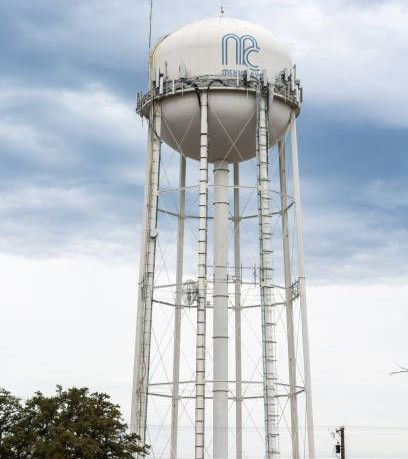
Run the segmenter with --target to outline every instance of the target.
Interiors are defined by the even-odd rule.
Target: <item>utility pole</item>
[[[336,445],[336,454],[340,454],[340,459],[345,459],[345,428],[343,427],[339,427],[341,428],[336,429],[336,434],[339,435],[340,439],[340,440]]]

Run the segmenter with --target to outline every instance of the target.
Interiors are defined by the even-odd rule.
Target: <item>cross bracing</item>
[[[221,434],[217,442],[227,441],[229,449],[228,457],[282,457],[290,450],[294,459],[312,457],[310,446],[311,430],[299,428],[310,423],[310,403],[307,399],[309,381],[305,367],[304,316],[304,272],[299,262],[298,207],[299,191],[294,185],[290,143],[283,139],[277,148],[269,148],[267,134],[268,102],[263,88],[257,96],[258,154],[254,159],[232,165],[219,161],[229,179],[222,184],[213,178],[212,167],[205,156],[206,124],[202,124],[202,156],[198,162],[183,154],[183,140],[190,127],[187,123],[183,135],[175,138],[180,154],[161,145],[159,171],[150,170],[158,179],[153,182],[155,203],[147,203],[149,221],[154,224],[147,234],[146,259],[149,263],[140,282],[142,305],[148,306],[150,317],[143,322],[145,328],[139,349],[148,349],[148,358],[144,357],[143,379],[146,383],[145,393],[134,406],[139,422],[131,425],[139,434],[145,421],[145,439],[152,445],[152,457],[163,458],[191,457],[195,459],[213,457],[214,432]],[[220,262],[213,250],[215,227],[218,223],[213,204],[220,197],[225,209],[223,216],[227,243],[231,244],[226,259]],[[227,328],[224,332],[227,347],[214,340],[217,333],[213,323],[222,278]],[[217,348],[228,353],[225,378],[215,377],[213,363],[219,352]],[[225,408],[221,433],[211,408],[220,390]],[[230,137],[230,150],[236,150],[236,139]],[[158,138],[160,133],[157,125],[152,131],[152,137]],[[186,285],[198,291],[184,295]],[[206,102],[204,88],[200,100]],[[216,117],[221,126],[224,120]]]

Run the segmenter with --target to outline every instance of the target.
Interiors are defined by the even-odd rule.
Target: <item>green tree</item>
[[[5,440],[9,438],[12,433],[14,427],[19,421],[22,407],[19,399],[6,390],[0,388],[0,458],[13,458],[17,456],[10,454],[10,452],[4,444]]]
[[[39,392],[22,404],[20,400],[4,390],[0,391],[0,457],[6,459],[103,459],[107,458],[118,459],[130,459],[134,457],[134,453],[138,452],[144,455],[148,453],[148,448],[141,444],[139,437],[128,433],[126,424],[123,422],[119,406],[112,403],[109,396],[103,393],[90,393],[87,388],[72,388],[64,391],[61,386],[57,386],[56,394],[48,397]]]

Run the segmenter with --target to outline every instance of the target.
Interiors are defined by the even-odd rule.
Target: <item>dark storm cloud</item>
[[[393,128],[369,124],[364,119],[347,121],[346,112],[340,120],[337,114],[329,114],[310,106],[305,106],[303,116],[299,119],[301,162],[303,177],[303,191],[306,253],[311,277],[317,281],[347,278],[351,280],[397,276],[408,271],[407,257],[408,253],[408,205],[407,184],[408,162],[404,153],[408,142],[408,130],[400,128]]]
[[[123,0],[114,2],[106,0],[90,1],[56,2],[49,0],[34,2],[18,0],[14,2],[3,2],[0,6],[1,27],[0,36],[0,50],[2,57],[2,77],[8,76],[30,85],[64,87],[68,88],[81,87],[88,82],[100,82],[112,86],[118,93],[133,96],[138,83],[146,74],[144,60],[146,48],[141,44],[146,43],[147,25],[139,19],[147,14],[143,5],[136,8],[134,2]]]
[[[121,236],[137,225],[143,184],[143,152],[141,140],[144,135],[131,108],[120,100],[111,96],[102,88],[90,87],[82,93],[63,90],[39,90],[22,94],[22,88],[12,98],[14,102],[8,104],[7,113],[1,112],[3,123],[1,127],[0,146],[2,153],[2,161],[0,191],[1,197],[0,212],[2,223],[2,238],[1,249],[5,252],[30,253],[46,255],[72,249],[72,244],[78,245],[81,240],[97,241],[106,240]],[[20,102],[24,102],[24,110],[21,109]]]
[[[2,58],[2,73],[0,79],[0,200],[0,251],[39,256],[61,255],[79,251],[133,256],[138,249],[137,229],[140,222],[144,169],[145,131],[134,112],[134,94],[146,84],[147,3],[128,0],[93,0],[56,3],[50,0],[32,2],[20,1],[0,3],[0,51]],[[403,268],[407,248],[404,242],[407,221],[406,204],[403,200],[408,163],[404,155],[408,141],[407,130],[374,121],[342,100],[342,88],[336,85],[334,96],[326,80],[315,71],[337,47],[337,37],[328,36],[334,43],[326,49],[319,48],[320,35],[309,37],[308,52],[298,51],[310,91],[299,124],[308,265],[314,281],[344,277],[393,275]],[[212,1],[188,2],[180,0],[177,17],[167,1],[156,4],[153,39],[191,20],[215,14],[218,7]],[[283,21],[295,21],[300,28],[302,17],[295,18],[295,8],[310,8],[311,17],[320,8],[329,19],[334,8],[344,21],[341,5],[348,5],[348,1],[316,2],[275,2],[290,13],[282,14]],[[230,15],[247,18],[247,3],[238,1],[226,6]],[[296,40],[289,29],[272,18],[277,32],[285,39]],[[319,56],[321,62],[312,61],[313,70],[307,68],[309,56]],[[361,15],[371,6],[360,1]]]

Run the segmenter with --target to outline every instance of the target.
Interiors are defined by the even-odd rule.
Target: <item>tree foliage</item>
[[[103,393],[90,393],[87,388],[73,388],[65,390],[58,385],[55,395],[48,397],[38,392],[24,403],[19,399],[3,389],[0,389],[0,457],[6,459],[102,459],[109,458],[132,459],[136,452],[147,454],[149,449],[141,443],[138,436],[127,433],[127,425],[123,422],[119,406],[112,403],[109,396]]]

